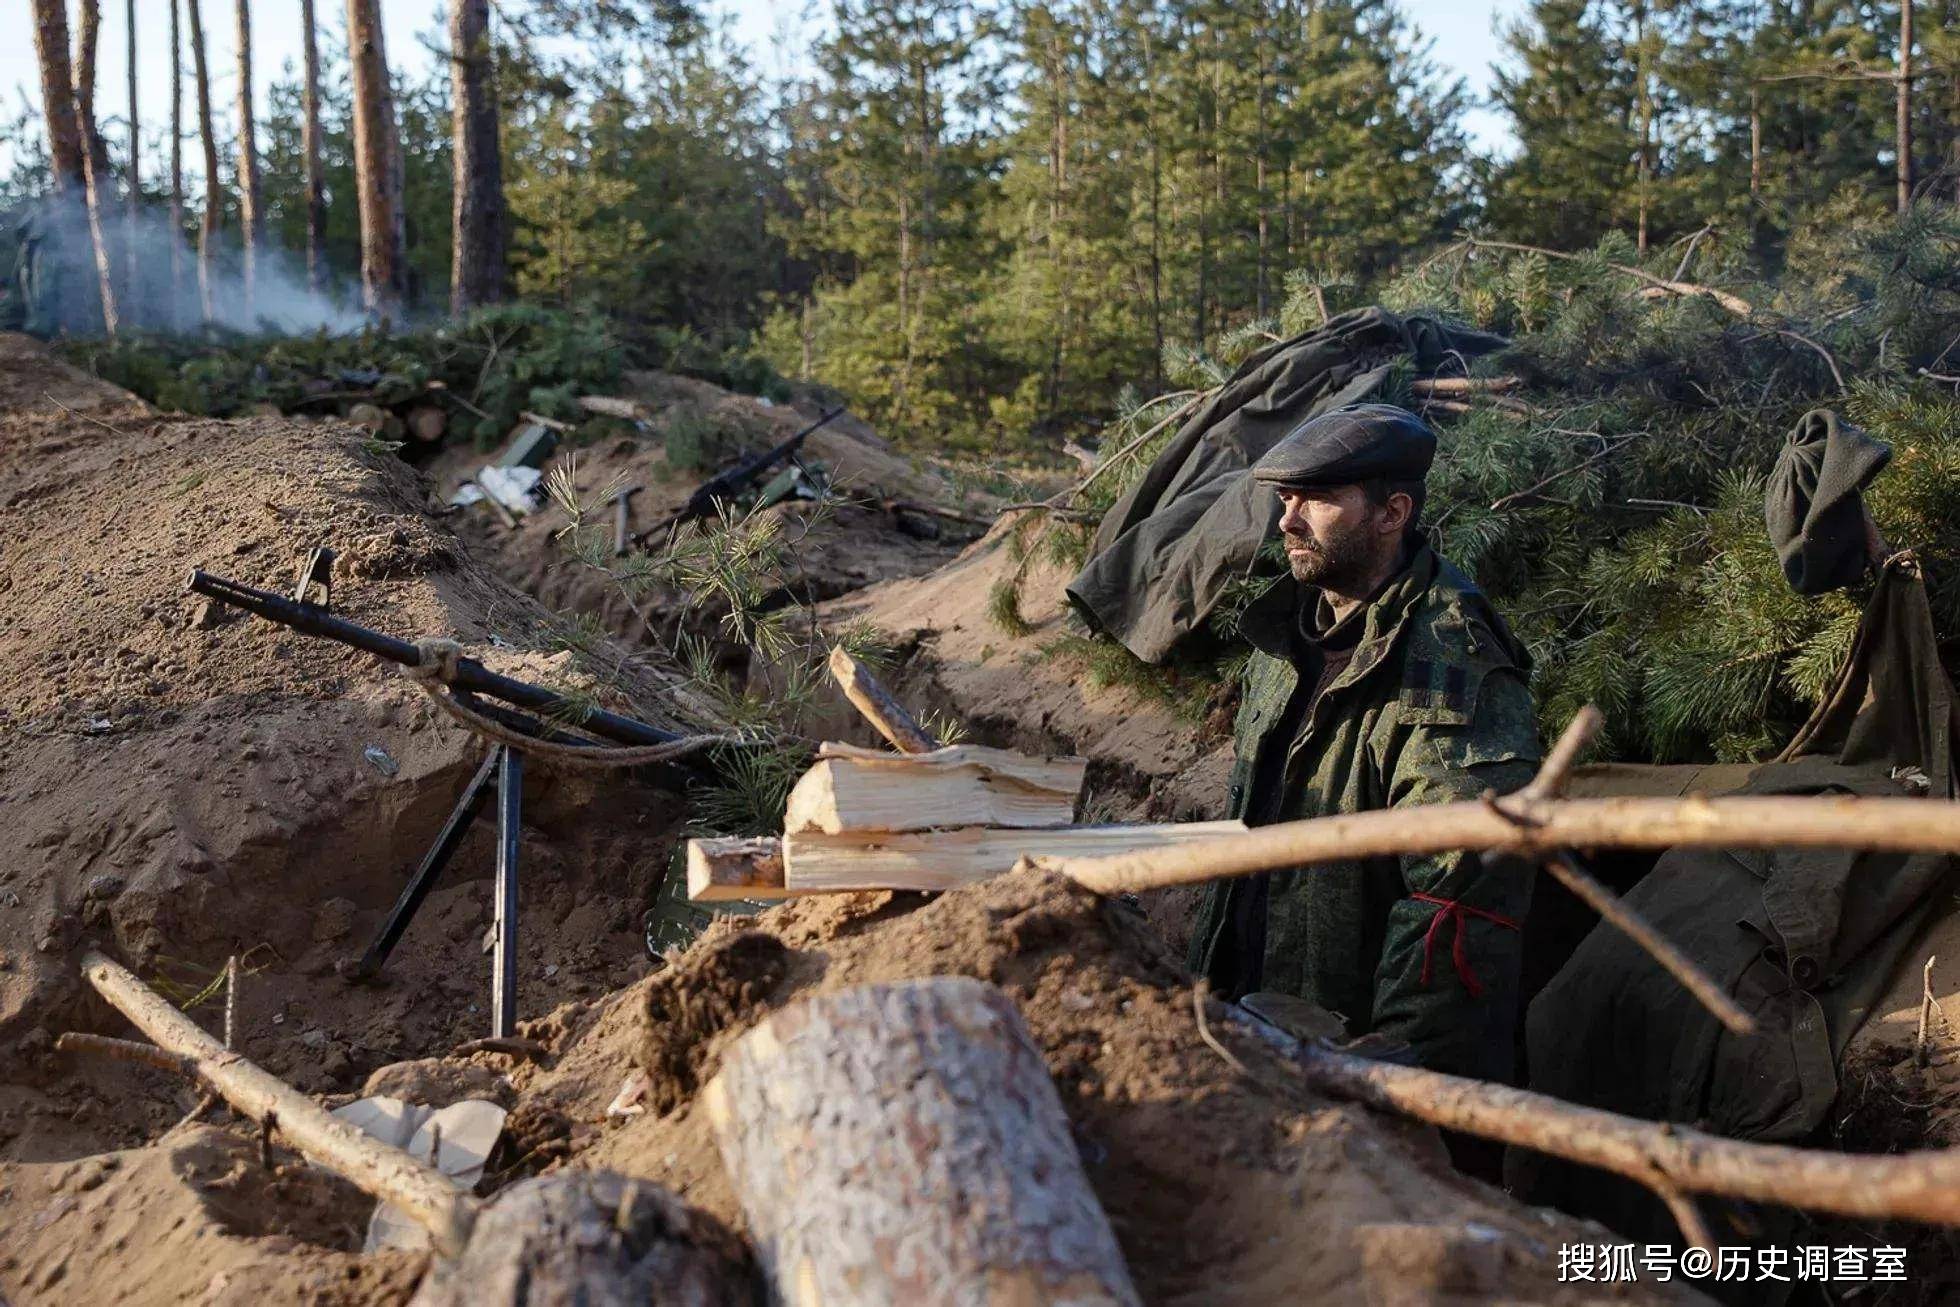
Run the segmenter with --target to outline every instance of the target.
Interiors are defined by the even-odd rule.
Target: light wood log
[[[777,1301],[796,1304],[1135,1303],[1138,1299],[1105,1215],[1083,1172],[1068,1121],[1041,1054],[1010,998],[994,987],[966,977],[936,977],[841,991],[804,1000],[776,1014],[733,1046],[703,1096],[722,1157]]]
[[[737,838],[690,839],[687,848],[688,895],[695,902],[731,901],[786,897],[780,841],[774,837]]]
[[[864,758],[822,757],[797,781],[787,800],[783,826],[787,833],[818,831],[823,833],[917,831],[941,827],[979,825],[1021,828],[1062,827],[1070,824],[1086,767],[1084,759],[1044,762],[995,750],[966,750],[964,756],[941,757],[953,751],[939,750],[931,754]]]
[[[1484,849],[1539,859],[1564,847],[1701,848],[1851,848],[1898,852],[1960,853],[1960,802],[1919,798],[1747,796],[1711,798],[1693,795],[1680,798],[1620,798],[1528,801],[1516,796],[1492,803],[1464,802],[1346,814],[1272,825],[1206,842],[1202,847],[1172,847],[1107,857],[1039,859],[1035,866],[1062,874],[1099,893],[1112,894],[1254,874],[1274,869],[1368,857],[1430,854],[1462,849]]]
[[[411,1300],[411,1307],[538,1307],[548,1304],[653,1304],[659,1307],[747,1307],[756,1300],[754,1272],[737,1239],[718,1222],[654,1184],[605,1172],[571,1171],[528,1179],[500,1192],[480,1216],[461,1256],[434,1264]]]
[[[1244,833],[1244,823],[1234,820],[1221,822],[1086,826],[1036,830],[1011,830],[982,827],[887,835],[799,833],[787,834],[781,843],[785,893],[838,892],[875,889],[924,891],[953,889],[1011,871],[1021,857],[1082,857],[1148,848],[1186,847]]]
[[[637,421],[646,415],[641,404],[629,399],[603,396],[579,396],[576,403],[583,411],[630,421]]]
[[[1866,1218],[1903,1218],[1960,1226],[1960,1148],[1875,1156],[1736,1141],[1672,1123],[1658,1123],[1573,1104],[1543,1094],[1417,1068],[1391,1065],[1296,1041],[1250,1023],[1246,1029],[1283,1048],[1306,1080],[1321,1090],[1443,1127],[1519,1146],[1626,1176],[1663,1194],[1708,1194]]]
[[[855,657],[840,646],[833,648],[829,658],[829,669],[851,703],[901,753],[913,754],[930,752],[940,747],[940,742],[923,727]]]
[[[452,1256],[463,1248],[478,1208],[475,1201],[434,1168],[330,1115],[311,1099],[221,1044],[130,972],[97,951],[89,951],[82,960],[83,975],[102,996],[162,1048],[190,1059],[194,1073],[246,1117],[262,1123],[274,1122],[280,1138],[312,1162],[350,1181],[364,1192],[396,1205],[430,1231],[436,1249]]]

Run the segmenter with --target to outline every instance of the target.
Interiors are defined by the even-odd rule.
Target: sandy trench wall
[[[351,990],[331,974],[334,961],[359,949],[430,840],[485,746],[432,711],[408,682],[365,655],[202,603],[182,589],[191,565],[284,592],[305,549],[324,542],[339,551],[333,605],[344,617],[397,635],[454,637],[500,671],[593,691],[604,701],[678,728],[649,687],[554,648],[554,618],[486,570],[427,509],[427,484],[352,427],[265,418],[225,421],[168,417],[52,359],[37,342],[0,335],[0,831],[0,1047],[18,1050],[0,1080],[36,1082],[59,1073],[46,1051],[50,1027],[114,1025],[100,1005],[83,1001],[75,961],[90,940],[109,945],[146,975],[207,976],[232,952],[252,957],[247,1049],[312,1088],[357,1081],[366,1068],[487,1032],[486,964],[476,947],[487,920],[491,842],[481,822],[398,953],[390,986]],[[664,870],[680,805],[676,795],[609,777],[532,768],[527,789],[520,1010],[529,1014],[624,981],[645,967],[636,911]],[[0,1086],[0,1156],[35,1130],[13,1113]]]

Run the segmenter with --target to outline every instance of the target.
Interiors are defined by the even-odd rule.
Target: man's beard
[[[1283,538],[1289,549],[1306,546],[1306,553],[1287,553],[1290,569],[1296,581],[1340,594],[1354,594],[1369,580],[1374,560],[1363,535],[1356,532],[1324,540],[1305,535],[1288,534]]]

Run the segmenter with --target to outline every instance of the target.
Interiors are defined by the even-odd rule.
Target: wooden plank
[[[1021,857],[1095,857],[1197,844],[1246,832],[1244,824],[1236,820],[1192,823],[1083,826],[1020,830],[978,827],[915,833],[791,833],[781,840],[784,892],[795,894],[863,890],[946,890],[1011,871]]]
[[[687,849],[688,899],[701,902],[780,898],[786,896],[780,841],[773,837],[737,838],[689,839]]]
[[[1062,784],[1040,784],[1000,774],[977,763],[917,766],[895,757],[891,759],[822,758],[795,784],[785,809],[784,830],[792,833],[814,831],[823,833],[916,831],[945,827],[976,825],[1022,828],[1067,826],[1073,819],[1081,772],[1062,768]]]

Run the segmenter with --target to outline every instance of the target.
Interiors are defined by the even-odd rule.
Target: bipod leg
[[[523,778],[522,754],[504,745],[496,751],[500,758],[498,781],[498,834],[495,901],[492,1002],[493,1037],[508,1038],[515,1035],[519,841]]]
[[[491,749],[462,792],[440,832],[400,894],[381,929],[354,967],[351,974],[354,979],[368,979],[378,972],[406,930],[413,917],[467,834],[468,828],[484,804],[496,775],[501,746]]]

